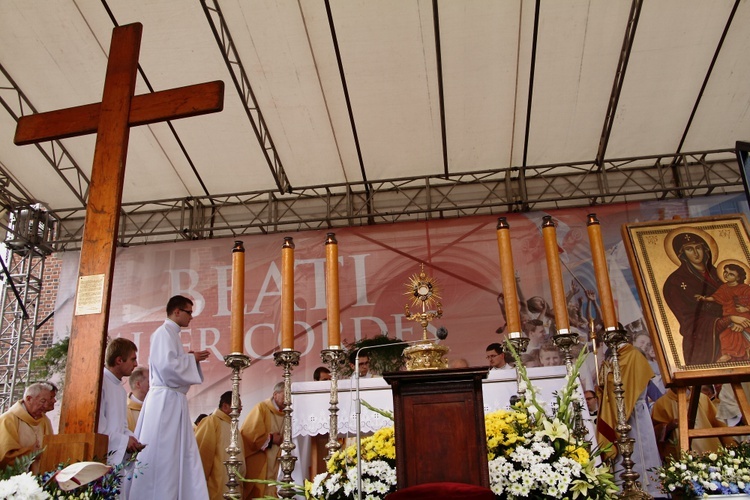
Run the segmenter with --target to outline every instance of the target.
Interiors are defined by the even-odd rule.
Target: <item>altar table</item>
[[[296,382],[292,384],[292,436],[297,447],[292,454],[298,457],[292,479],[298,484],[302,484],[304,478],[309,476],[310,458],[310,437],[329,433],[330,381],[312,381],[310,382]],[[517,395],[516,369],[507,370],[491,370],[487,379],[483,381],[483,397],[485,414],[500,409],[509,409],[511,395]],[[355,411],[356,383],[354,379],[338,380],[338,432],[340,437],[356,437],[356,415]],[[563,388],[566,371],[565,366],[527,368],[529,377],[539,393],[537,399],[551,404],[554,397],[553,393]],[[360,382],[360,399],[376,408],[392,412],[393,408],[391,388],[382,378],[362,378]],[[380,428],[393,425],[391,420],[361,405],[361,431],[363,435],[372,433]],[[582,404],[584,419],[589,432],[589,439],[595,440],[594,428],[588,418],[585,402],[579,389],[578,398]]]

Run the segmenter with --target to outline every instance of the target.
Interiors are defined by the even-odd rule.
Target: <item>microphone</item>
[[[437,339],[441,340],[445,340],[447,338],[448,334],[448,330],[443,326],[442,326],[437,329],[436,334]]]

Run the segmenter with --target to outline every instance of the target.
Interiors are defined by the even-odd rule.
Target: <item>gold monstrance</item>
[[[442,316],[439,287],[435,278],[427,276],[424,271],[424,263],[422,263],[420,273],[410,277],[407,287],[406,295],[411,297],[412,306],[421,308],[421,312],[411,314],[409,303],[405,304],[405,314],[407,320],[417,321],[423,328],[423,339],[416,344],[405,349],[403,353],[406,360],[407,371],[437,369],[448,368],[448,361],[444,357],[449,351],[448,347],[436,344],[427,338],[427,327],[432,320]],[[434,305],[435,309],[431,310]]]

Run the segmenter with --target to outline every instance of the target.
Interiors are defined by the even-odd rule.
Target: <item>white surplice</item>
[[[146,446],[138,455],[138,470],[132,481],[130,498],[141,500],[204,500],[208,498],[207,486],[188,408],[186,394],[191,386],[203,382],[203,374],[193,355],[185,352],[180,337],[180,326],[168,318],[152,335],[149,360],[150,375],[150,389],[145,399],[136,428],[137,439]]]
[[[105,368],[103,378],[98,427],[98,433],[108,435],[108,449],[107,464],[115,466],[124,461],[129,438],[134,435],[127,427],[127,394],[120,381],[112,372]]]

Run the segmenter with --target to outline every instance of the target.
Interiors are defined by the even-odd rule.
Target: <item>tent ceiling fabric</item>
[[[18,92],[39,112],[100,101],[112,27],[137,22],[144,24],[137,94],[221,79],[226,85],[224,112],[131,129],[123,202],[132,204],[274,191],[283,199],[273,165],[274,156],[294,193],[313,186],[329,186],[336,192],[351,184],[376,191],[378,180],[448,176],[495,170],[508,182],[528,167],[548,165],[543,175],[571,173],[571,164],[595,162],[604,139],[604,160],[648,158],[631,164],[653,167],[656,156],[722,150],[721,159],[731,159],[735,141],[750,137],[750,29],[750,0],[581,1],[417,0],[102,0],[3,0],[0,6],[0,99],[8,112],[0,110],[0,169],[11,181],[3,189],[14,198],[41,203],[54,213],[79,210],[85,205],[36,146],[14,146],[15,114],[20,114]],[[74,166],[89,177],[95,137],[87,136],[61,140]],[[623,54],[623,41],[634,11],[638,13],[631,50]],[[232,79],[245,73],[257,105],[257,109]],[[220,40],[230,35],[239,60],[218,42],[213,30],[223,20],[227,29],[217,28]],[[268,133],[261,144],[252,126],[260,111]],[[627,62],[621,86],[613,85],[622,61]],[[726,184],[724,191],[737,190],[738,174]],[[611,112],[611,133],[605,133]],[[221,55],[227,51],[231,69]],[[272,143],[271,166],[267,156]]]

